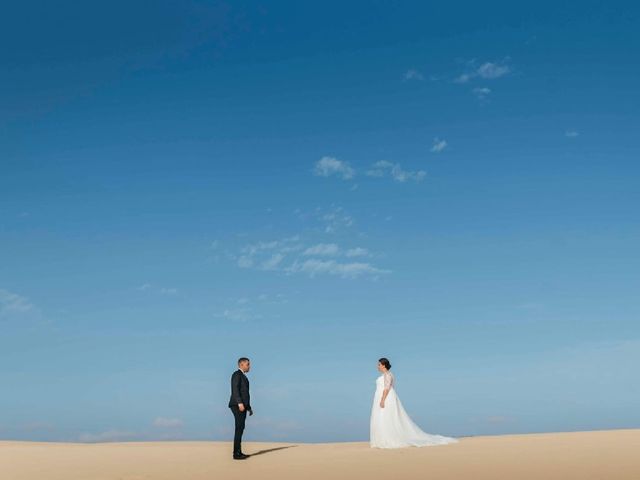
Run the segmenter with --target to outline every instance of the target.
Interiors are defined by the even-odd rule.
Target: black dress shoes
[[[244,460],[250,457],[248,456],[250,455],[246,455],[242,453],[238,453],[240,454],[234,454],[233,457],[234,460]]]

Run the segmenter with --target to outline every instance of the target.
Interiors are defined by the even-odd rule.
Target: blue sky
[[[0,331],[0,438],[79,441],[231,438],[232,418],[226,407],[229,377],[239,355],[253,358],[252,386],[256,415],[249,420],[247,439],[294,441],[366,440],[378,356],[392,359],[399,393],[410,414],[427,432],[461,435],[640,427],[637,365],[640,361],[639,290],[640,117],[638,8],[630,3],[576,2],[537,4],[532,11],[510,3],[334,2],[312,7],[302,2],[163,2],[117,2],[101,5],[37,2],[14,3],[0,22]]]

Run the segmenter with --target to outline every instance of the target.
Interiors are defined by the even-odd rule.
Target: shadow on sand
[[[286,446],[267,449],[261,450],[251,454],[250,457],[252,457],[269,453],[290,448],[294,448],[298,445],[289,445],[291,446]]]

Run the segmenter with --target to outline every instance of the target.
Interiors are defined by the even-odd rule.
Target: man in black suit
[[[231,375],[231,396],[229,402],[229,406],[235,418],[235,428],[233,454],[233,458],[237,460],[243,460],[250,457],[241,452],[241,442],[246,420],[247,412],[251,415],[254,415],[250,403],[249,382],[246,373],[250,372],[250,359],[243,357],[238,360],[238,369]]]

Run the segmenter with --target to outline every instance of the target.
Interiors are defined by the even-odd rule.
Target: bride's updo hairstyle
[[[388,370],[392,369],[391,368],[391,364],[389,360],[387,358],[383,357],[378,360],[378,362],[382,365]]]

